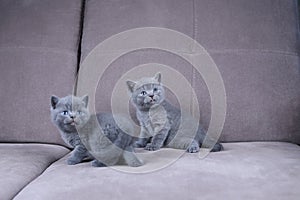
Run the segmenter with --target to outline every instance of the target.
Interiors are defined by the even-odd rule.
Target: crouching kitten
[[[73,148],[71,155],[66,162],[70,165],[74,165],[79,163],[86,159],[93,159],[92,165],[96,167],[107,166],[111,166],[117,164],[126,164],[133,167],[137,167],[142,165],[142,161],[135,155],[132,145],[133,139],[128,133],[133,132],[133,127],[127,119],[119,115],[115,116],[109,113],[90,114],[88,107],[88,96],[78,97],[72,96],[68,96],[61,98],[52,95],[51,100],[51,115],[52,121],[58,129],[64,142]],[[115,121],[118,117],[119,127]]]

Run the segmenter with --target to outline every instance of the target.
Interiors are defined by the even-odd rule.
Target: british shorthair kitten
[[[66,162],[70,165],[78,164],[85,159],[93,159],[92,165],[98,167],[105,166],[109,166],[117,164],[126,164],[133,167],[137,167],[142,165],[142,161],[137,158],[132,147],[133,139],[130,135],[125,134],[133,131],[133,127],[127,119],[121,116],[113,116],[109,113],[100,113],[96,115],[90,114],[88,108],[88,96],[79,97],[71,96],[72,95],[61,98],[54,96],[51,97],[51,115],[52,121],[57,127],[64,142],[74,149]],[[118,117],[122,127],[117,126],[114,118]]]
[[[187,152],[194,153],[199,151],[205,137],[205,132],[196,120],[192,118],[189,114],[183,113],[179,109],[168,102],[165,98],[165,90],[161,83],[161,74],[157,73],[154,77],[145,77],[136,82],[132,81],[127,81],[127,85],[131,96],[131,101],[136,109],[136,115],[139,121],[141,128],[139,139],[135,144],[135,147],[142,147],[150,151],[154,151],[159,149],[164,146],[167,147],[187,150]],[[222,145],[220,143],[216,143],[211,151],[219,151],[223,149]],[[182,122],[185,126],[184,130],[179,126]],[[185,116],[183,118],[181,121],[181,116]],[[192,131],[197,129],[196,133]],[[209,141],[214,144],[213,140]]]

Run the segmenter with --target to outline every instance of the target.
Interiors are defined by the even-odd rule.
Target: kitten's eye
[[[154,93],[155,92],[159,90],[156,88],[153,89]]]
[[[68,111],[63,111],[62,114],[64,115],[68,115]]]
[[[77,111],[77,114],[80,115],[82,114],[82,111]]]
[[[146,91],[142,91],[141,93],[142,95],[146,95],[147,94]]]

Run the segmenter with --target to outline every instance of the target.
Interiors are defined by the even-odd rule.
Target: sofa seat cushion
[[[64,147],[56,145],[36,144],[6,144],[2,143],[0,146],[0,153],[1,157],[0,162],[0,172],[1,176],[0,183],[0,195],[1,199],[11,199],[24,187],[35,178],[41,174],[50,164],[67,154],[69,150]]]
[[[26,199],[30,200],[39,199],[54,199],[58,200],[71,199],[106,199],[115,200],[126,199],[130,200],[153,199],[175,200],[176,199],[237,199],[298,199],[300,195],[300,191],[298,187],[300,183],[300,147],[294,144],[281,142],[250,142],[246,143],[224,143],[225,150],[217,153],[211,153],[205,158],[200,160],[196,154],[186,154],[171,165],[150,173],[134,174],[121,172],[120,169],[125,169],[129,167],[122,166],[115,168],[94,168],[88,163],[83,163],[73,166],[67,166],[65,157],[52,165],[39,177],[32,182],[23,190],[18,195],[16,199]],[[149,160],[151,153],[139,155],[146,158],[144,168],[166,159],[162,157],[157,160]],[[178,150],[162,149],[160,153],[165,152]]]

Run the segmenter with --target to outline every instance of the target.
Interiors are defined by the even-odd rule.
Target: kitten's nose
[[[76,117],[74,115],[70,115],[70,118],[73,119]]]
[[[154,95],[149,95],[149,97],[153,99]]]

